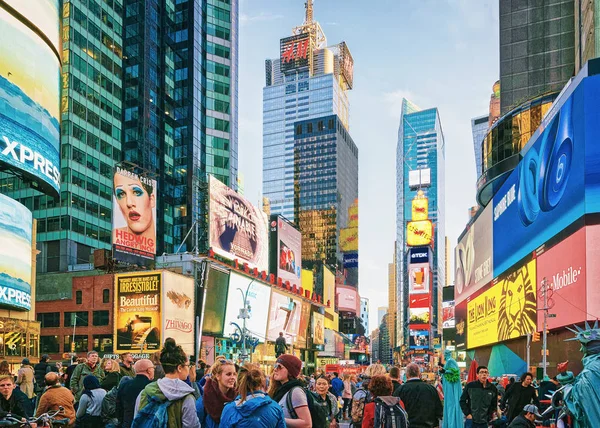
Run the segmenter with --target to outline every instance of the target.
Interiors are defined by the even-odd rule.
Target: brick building
[[[36,307],[36,319],[41,323],[40,344],[40,354],[49,354],[54,361],[63,360],[63,354],[72,352],[72,343],[74,334],[74,351],[79,356],[84,356],[87,351],[94,350],[98,351],[100,355],[113,353],[113,345],[114,275],[96,271],[87,272],[38,275],[38,291]]]

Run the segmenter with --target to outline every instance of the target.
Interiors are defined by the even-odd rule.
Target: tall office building
[[[501,114],[508,112],[514,107],[539,96],[552,92],[559,92],[575,71],[574,8],[574,0],[533,0],[511,1],[499,0],[500,38],[500,90]]]
[[[365,335],[369,335],[370,334],[369,315],[369,299],[367,298],[361,297],[360,300],[360,318],[361,316],[363,326],[365,330]]]
[[[575,0],[574,12],[575,22],[575,73],[578,73],[581,68],[590,59],[600,57],[600,0]]]
[[[183,243],[180,251],[190,251],[198,244],[200,252],[207,247],[206,180],[210,173],[229,187],[237,189],[238,53],[239,2],[235,0],[227,1],[201,0],[123,0],[125,12],[124,25],[124,84],[123,159],[155,174],[158,182],[157,203],[157,253],[173,252]],[[199,233],[192,233],[184,240],[190,229]]]
[[[79,264],[89,264],[93,248],[110,248],[111,236],[112,186],[114,162],[121,160],[122,112],[122,1],[76,0],[63,0],[61,14],[63,20],[62,43],[61,134],[61,177],[60,198],[56,199],[33,190],[19,179],[3,177],[0,181],[0,191],[18,200],[33,211],[34,217],[38,220],[37,233],[38,249],[37,272],[65,271]]]
[[[396,210],[396,242],[396,274],[398,290],[397,299],[397,308],[398,324],[404,328],[404,340],[399,345],[408,343],[408,316],[409,294],[407,264],[407,223],[412,220],[412,202],[419,191],[428,198],[428,217],[433,224],[433,254],[430,261],[432,275],[431,294],[431,330],[433,335],[441,333],[441,319],[439,319],[440,306],[442,302],[441,292],[445,282],[445,206],[444,201],[445,169],[445,148],[444,137],[437,108],[422,110],[407,100],[403,99],[399,125],[396,162],[397,197]]]
[[[482,171],[482,143],[485,136],[487,132],[489,115],[484,115],[471,119],[471,124],[472,130],[476,172],[477,180],[480,178]]]
[[[393,262],[388,264],[388,308],[391,308],[388,311],[388,330],[390,339],[390,346],[395,349],[397,341],[398,319],[396,312],[397,304],[397,295],[396,272],[396,256],[394,250],[394,255]]]
[[[388,311],[388,307],[378,307],[377,314],[377,323],[378,327],[382,322],[383,318],[387,313]]]
[[[313,21],[312,0],[306,2],[306,17],[303,25],[294,28],[291,36],[280,40],[280,58],[266,60],[266,84],[263,90],[263,195],[270,199],[272,213],[281,214],[292,221],[296,221],[294,211],[294,122],[332,115],[336,115],[348,132],[349,127],[347,91],[352,88],[353,60],[345,42],[328,47],[326,38],[318,22]]]

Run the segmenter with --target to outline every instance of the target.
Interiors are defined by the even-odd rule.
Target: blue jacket
[[[200,396],[196,401],[196,412],[201,425],[204,428],[219,428],[220,424],[213,420],[206,410],[204,405],[203,398],[203,390],[201,390]]]
[[[344,386],[343,381],[338,377],[336,377],[331,380],[332,393],[337,397],[343,396],[342,395],[344,389]]]
[[[240,396],[233,402],[226,404],[222,413],[220,428],[228,428],[234,426],[238,428],[286,428],[283,411],[278,403],[274,402],[267,394],[261,391],[257,391],[249,395],[244,403],[239,406]]]

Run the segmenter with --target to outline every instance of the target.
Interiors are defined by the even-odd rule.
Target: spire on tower
[[[306,13],[305,16],[305,20],[304,25],[311,24],[313,21],[313,0],[307,0],[305,4]]]

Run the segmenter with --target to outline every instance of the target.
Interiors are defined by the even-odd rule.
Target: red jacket
[[[374,402],[370,402],[365,405],[364,409],[362,425],[362,428],[374,428],[374,422],[376,403]],[[399,403],[402,408],[405,409],[404,403],[400,399]]]

